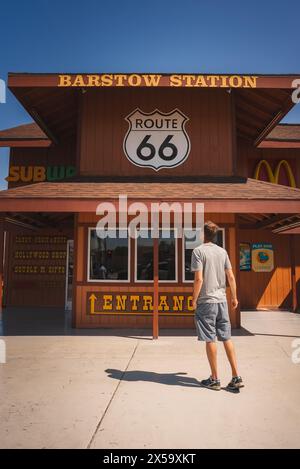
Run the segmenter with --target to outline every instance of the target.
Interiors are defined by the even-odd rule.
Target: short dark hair
[[[215,240],[216,233],[220,230],[219,229],[218,225],[217,225],[211,221],[207,221],[204,225],[204,234],[205,240],[209,241],[210,242]]]

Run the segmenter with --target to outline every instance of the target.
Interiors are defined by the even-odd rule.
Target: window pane
[[[159,280],[168,281],[172,281],[176,280],[176,270],[175,251],[176,243],[173,229],[171,232],[169,238],[162,238],[161,230],[160,229],[159,250]],[[147,233],[147,238],[138,237],[136,241],[137,245],[137,255],[136,264],[137,280],[153,280],[153,240],[150,236],[149,230]]]
[[[128,280],[128,238],[120,237],[119,233],[117,233],[117,238],[113,238],[109,237],[102,239],[97,236],[96,230],[90,230],[90,280]]]
[[[193,249],[188,249],[186,246],[186,236],[184,242],[185,247],[184,260],[184,270],[183,274],[185,282],[186,281],[192,281],[194,278],[194,274],[191,270],[191,258]],[[224,247],[224,230],[219,230],[216,235],[214,242],[221,247]],[[187,232],[187,236],[191,239],[192,239],[191,232]]]
[[[139,236],[136,240],[137,245],[136,272],[136,276],[137,280],[153,280],[153,241],[150,236],[150,232],[147,232],[147,238]],[[146,232],[143,232],[144,237],[145,236]]]
[[[175,251],[176,245],[174,235],[174,231],[170,231],[170,238],[161,238],[161,234],[160,232],[159,247],[159,280],[169,281],[172,280],[176,280]]]

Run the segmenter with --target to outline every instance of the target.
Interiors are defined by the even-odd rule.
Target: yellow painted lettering
[[[114,75],[114,77],[113,77],[115,81],[115,86],[125,86],[124,82],[127,78],[127,76],[125,75]]]
[[[153,310],[153,303],[152,296],[145,295],[143,298],[143,310],[145,311],[149,311]]]
[[[140,299],[140,296],[136,295],[132,295],[131,294],[130,299],[132,305],[131,309],[135,311],[138,309],[138,303]]]
[[[173,310],[176,311],[183,311],[183,304],[184,296],[173,296]]]
[[[229,77],[225,75],[224,76],[220,76],[221,82],[220,88],[221,87],[228,87],[228,79]]]
[[[58,86],[61,87],[66,87],[71,86],[71,75],[59,75],[59,82]]]
[[[180,75],[171,75],[170,78],[170,86],[173,87],[181,87],[182,85],[182,76]]]
[[[9,175],[4,179],[9,182],[15,182],[19,181],[20,177],[19,170],[19,166],[11,166],[9,169]]]
[[[86,86],[84,80],[83,76],[81,75],[76,75],[76,76],[71,86],[75,87],[82,86],[82,87]]]
[[[133,75],[129,75],[128,80],[129,87],[130,86],[134,87],[136,86],[140,86],[141,84],[141,80],[142,80],[141,76],[136,74],[131,74]]]
[[[33,181],[36,182],[40,182],[45,181],[46,178],[45,173],[45,168],[41,166],[37,166],[33,168]]]
[[[211,75],[212,76],[208,76],[207,78],[210,82],[210,87],[217,87],[220,80],[220,77],[219,76]]]
[[[27,182],[32,181],[33,175],[33,167],[31,166],[26,167],[22,166],[21,168],[20,166],[20,180],[23,182]]]
[[[113,80],[113,75],[105,74],[104,75],[103,74],[101,78],[102,82],[102,85],[105,86],[112,86]]]
[[[146,86],[148,87],[152,86],[156,87],[158,86],[162,75],[155,75],[149,74],[151,75],[142,75],[143,78]]]
[[[112,295],[103,295],[103,310],[112,310]]]
[[[204,76],[202,75],[198,75],[197,80],[196,78],[195,86],[198,87],[207,87],[208,85],[206,81]]]
[[[162,311],[168,311],[170,310],[169,306],[167,302],[167,296],[160,296],[160,301],[158,307],[159,310]]]
[[[195,75],[183,75],[183,77],[182,77],[186,87],[192,87],[193,85],[193,80],[194,82],[196,78]]]
[[[243,81],[241,77],[236,75],[234,75],[229,77],[229,83],[230,87],[237,88],[242,86]]]
[[[193,311],[193,298],[192,296],[188,296],[187,301],[187,308],[189,311]]]
[[[126,305],[127,295],[118,295],[116,298],[116,310],[121,310],[125,311],[126,309]]]
[[[87,86],[90,87],[100,87],[101,85],[100,76],[98,75],[88,75],[87,78],[88,79]]]
[[[246,88],[256,88],[257,76],[243,76],[244,84],[243,86]]]

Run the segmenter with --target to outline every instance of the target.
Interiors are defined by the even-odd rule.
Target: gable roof
[[[96,89],[105,93],[106,87],[93,84],[89,86],[87,77],[120,76],[124,77],[135,76],[143,77],[145,74],[83,74],[66,74],[62,75],[57,73],[8,73],[8,87],[27,111],[44,131],[51,141],[55,143],[66,136],[75,135],[81,94],[89,89]],[[294,105],[291,95],[295,87],[294,82],[298,75],[267,75],[255,74],[255,86],[240,87],[237,83],[244,80],[246,74],[227,75],[214,73],[201,75],[193,74],[176,75],[166,74],[159,74],[161,81],[158,87],[170,86],[170,76],[195,77],[202,77],[204,81],[218,77],[218,84],[210,85],[209,89],[214,90],[221,88],[233,93],[236,106],[236,123],[237,133],[257,145],[263,140],[273,127],[277,125]],[[63,76],[71,77],[77,83],[70,86],[62,84],[59,78]],[[206,84],[198,87],[183,86],[182,89],[188,92],[206,89]],[[228,77],[235,77],[231,86]],[[125,89],[114,84],[119,90]],[[178,90],[178,86],[169,89]],[[129,80],[125,80],[127,88]],[[146,73],[148,76],[157,74]],[[222,80],[226,83],[223,87]],[[80,76],[80,80],[75,79]]]

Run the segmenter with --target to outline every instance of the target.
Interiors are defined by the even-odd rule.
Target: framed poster
[[[250,243],[240,243],[240,271],[250,271],[251,269],[251,248]]]
[[[253,243],[252,246],[252,267],[253,271],[258,272],[271,272],[274,268],[274,254],[273,245],[269,243]]]

